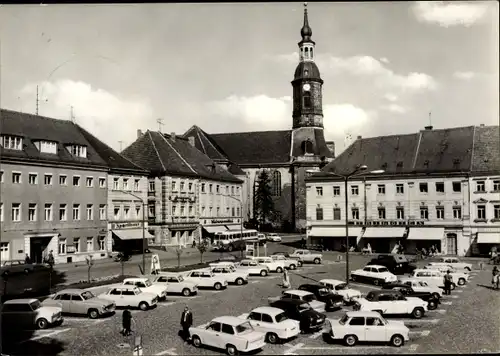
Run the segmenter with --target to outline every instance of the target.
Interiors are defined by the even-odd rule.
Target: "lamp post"
[[[237,201],[239,203],[240,207],[240,242],[242,245],[242,241],[243,223],[243,215],[242,204],[242,200],[239,199],[229,195],[221,194],[221,196],[227,197]],[[243,250],[241,250],[241,256],[243,259]]]
[[[366,172],[368,167],[365,165],[358,165],[353,171],[349,173],[344,175],[331,172],[317,171],[308,170],[307,173],[319,173],[344,179],[345,203],[345,241],[346,249],[345,253],[346,263],[346,268],[345,272],[346,284],[349,285],[349,240],[348,211],[348,202],[349,204],[348,195],[348,183],[349,179],[354,177],[359,176],[366,174],[379,174],[384,173],[384,170],[377,170]],[[366,216],[366,209],[365,214]]]

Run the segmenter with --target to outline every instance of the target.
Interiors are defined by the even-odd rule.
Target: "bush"
[[[122,283],[124,279],[134,277],[136,276],[131,276],[127,275],[125,276],[117,275],[113,275],[99,278],[92,279],[90,282],[86,280],[81,280],[78,282],[67,285],[61,285],[56,288],[55,289],[54,293],[66,289],[85,289],[94,287],[103,286],[110,284]]]
[[[221,259],[214,260],[207,262],[199,263],[188,265],[176,267],[170,267],[162,268],[161,271],[166,272],[170,272],[174,273],[179,272],[185,272],[193,270],[198,269],[208,268],[209,267],[211,263],[215,263],[220,262],[225,260],[227,261],[228,260],[223,258]],[[238,257],[234,257],[234,259],[231,259],[231,262],[238,262],[242,259]]]

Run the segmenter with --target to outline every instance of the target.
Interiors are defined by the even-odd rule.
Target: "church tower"
[[[302,40],[298,43],[299,49],[299,63],[295,69],[294,79],[291,83],[293,88],[293,123],[291,139],[291,151],[293,183],[292,193],[294,194],[292,212],[295,219],[294,224],[297,229],[305,228],[306,222],[306,201],[305,180],[306,170],[319,168],[322,163],[330,161],[334,156],[325,142],[323,125],[322,90],[323,81],[320,76],[320,72],[315,62],[315,42],[311,39],[312,31],[308,20],[307,3],[304,3],[304,20],[301,32]]]

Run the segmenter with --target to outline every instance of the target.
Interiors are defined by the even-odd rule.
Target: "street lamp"
[[[240,207],[240,249],[241,247],[243,236],[242,237],[243,228],[243,213],[242,204],[242,200],[239,199],[229,195],[221,194],[219,195],[230,198],[237,201],[239,203]],[[241,256],[243,259],[243,250],[241,250]]]
[[[307,170],[308,173],[318,173],[341,178],[344,180],[345,192],[345,241],[346,249],[345,253],[346,259],[346,268],[345,272],[346,282],[347,286],[349,283],[349,237],[348,214],[348,180],[353,177],[360,176],[366,174],[380,174],[386,172],[383,170],[375,170],[367,172],[366,171],[368,167],[365,165],[358,165],[353,171],[347,174],[343,175],[331,172],[317,171],[311,170]],[[365,213],[366,216],[366,210]]]

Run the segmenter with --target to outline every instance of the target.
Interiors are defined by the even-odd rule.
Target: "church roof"
[[[323,83],[323,82],[321,78],[319,69],[315,63],[316,62],[308,61],[303,61],[305,62],[300,62],[297,66],[294,75],[294,81],[297,80],[307,79],[310,80],[315,80],[320,82]]]
[[[500,141],[499,126],[481,126],[475,127],[474,138],[474,144],[472,156],[472,162],[471,171],[474,173],[480,173],[499,172],[500,168]]]

